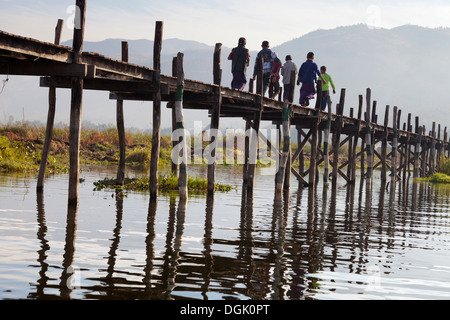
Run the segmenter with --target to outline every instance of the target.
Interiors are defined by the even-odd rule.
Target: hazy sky
[[[247,38],[248,47],[253,50],[259,49],[262,40],[269,40],[272,47],[318,29],[329,29],[361,23],[384,28],[390,28],[406,24],[412,24],[427,27],[450,27],[450,1],[419,1],[415,0],[385,1],[346,0],[342,1],[320,0],[311,1],[295,0],[279,0],[275,1],[261,0],[229,0],[225,1],[213,0],[88,0],[85,40],[95,41],[110,38],[143,39],[153,39],[155,22],[159,20],[164,21],[164,38],[175,38],[198,41],[210,45],[220,42],[226,47],[234,47],[239,37],[243,36]],[[70,20],[73,16],[75,0],[0,0],[0,29],[7,32],[52,42],[57,18],[65,19],[66,25],[63,34],[63,41],[71,38]]]

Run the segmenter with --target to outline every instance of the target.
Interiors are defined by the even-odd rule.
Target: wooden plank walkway
[[[40,41],[0,31],[0,74],[9,75],[40,76],[40,85],[54,92],[55,88],[72,89],[71,126],[71,175],[69,185],[69,202],[78,202],[79,134],[83,90],[110,91],[110,99],[117,100],[117,110],[119,137],[123,132],[123,102],[127,100],[154,101],[153,115],[154,137],[153,146],[158,145],[152,154],[151,173],[151,197],[157,197],[157,157],[159,153],[160,105],[161,101],[170,102],[166,105],[173,110],[173,130],[178,122],[183,127],[182,118],[175,121],[176,111],[180,116],[184,110],[198,109],[207,111],[211,117],[211,129],[219,129],[221,117],[234,117],[244,119],[247,129],[253,128],[257,139],[249,137],[246,144],[243,178],[250,190],[254,189],[255,159],[251,159],[253,147],[256,151],[257,145],[253,142],[261,140],[271,144],[259,131],[261,121],[269,121],[279,128],[284,127],[283,141],[290,141],[290,128],[297,128],[298,148],[291,156],[290,142],[282,164],[286,167],[283,188],[289,188],[290,174],[294,175],[301,185],[313,187],[317,181],[317,167],[324,161],[327,165],[323,181],[327,186],[330,177],[334,185],[339,175],[349,183],[355,183],[357,160],[361,161],[361,177],[371,180],[374,169],[381,167],[381,179],[386,182],[389,175],[392,181],[408,177],[412,171],[414,177],[430,175],[438,169],[443,157],[449,158],[448,128],[434,123],[429,133],[416,116],[413,129],[412,114],[407,114],[407,120],[401,125],[401,109],[386,106],[383,124],[377,114],[377,103],[371,99],[371,90],[367,89],[365,96],[359,95],[359,105],[355,108],[349,108],[349,116],[344,115],[345,89],[341,90],[339,103],[334,106],[328,105],[328,111],[321,111],[316,107],[304,107],[261,96],[262,75],[258,75],[256,83],[250,82],[250,91],[239,91],[221,85],[221,68],[220,64],[221,44],[217,44],[214,53],[214,84],[209,84],[184,78],[181,52],[174,60],[174,70],[171,76],[160,74],[159,59],[162,41],[163,23],[158,21],[155,33],[154,68],[148,68],[127,62],[128,45],[122,43],[123,53],[122,61],[112,59],[96,53],[82,52],[84,29],[85,1],[77,1],[81,14],[82,28],[74,30],[74,48],[58,45],[63,21],[58,21],[54,44]],[[49,101],[49,116],[46,140],[51,140],[52,116],[56,97],[53,92]],[[209,191],[213,193],[215,164],[214,160],[208,167]],[[337,156],[330,161],[330,155],[336,155],[346,145],[347,161],[339,163]],[[305,147],[308,143],[312,147],[309,155],[310,167],[305,169]],[[38,189],[43,189],[43,178],[39,178]],[[298,169],[291,166],[296,160],[300,160]],[[39,175],[44,176],[46,160]],[[118,172],[123,178],[124,168],[119,168]],[[328,136],[332,141],[328,148]],[[324,131],[327,137],[322,141]],[[328,163],[332,168],[328,173]],[[375,147],[381,144],[381,150]],[[287,118],[282,116],[291,113]]]

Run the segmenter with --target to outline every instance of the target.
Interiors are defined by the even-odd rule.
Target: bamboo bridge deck
[[[409,167],[413,166],[414,177],[429,175],[437,170],[441,162],[441,156],[449,157],[448,129],[434,123],[428,134],[418,118],[408,114],[402,130],[400,121],[401,109],[386,106],[383,124],[378,121],[376,101],[371,101],[371,90],[367,89],[364,107],[364,97],[360,95],[358,108],[350,108],[350,116],[344,116],[345,89],[341,90],[340,101],[334,106],[335,111],[321,111],[317,108],[293,105],[261,95],[261,75],[256,82],[256,92],[252,92],[254,82],[250,83],[250,91],[239,91],[222,86],[220,62],[221,44],[217,44],[214,53],[214,84],[209,84],[183,78],[181,55],[174,59],[173,76],[160,74],[160,55],[162,43],[162,22],[158,22],[155,30],[154,67],[150,68],[128,63],[128,43],[122,43],[122,61],[112,59],[96,53],[82,52],[84,29],[85,1],[77,1],[81,14],[82,27],[74,30],[74,43],[73,48],[59,45],[62,21],[58,21],[54,43],[48,43],[0,31],[0,75],[40,76],[40,86],[50,89],[48,125],[42,160],[46,160],[52,133],[56,88],[72,89],[71,125],[71,165],[69,187],[69,203],[78,201],[79,139],[82,99],[82,90],[98,90],[110,92],[110,99],[117,100],[117,109],[119,138],[124,135],[123,120],[123,102],[127,100],[153,101],[153,132],[150,194],[157,195],[156,183],[160,133],[160,103],[165,100],[173,111],[172,126],[176,129],[176,109],[180,107],[177,93],[181,83],[183,90],[181,110],[200,109],[207,111],[211,118],[211,128],[219,129],[220,117],[236,117],[245,120],[247,127],[255,129],[258,139],[268,140],[259,134],[260,121],[269,121],[279,127],[283,124],[283,109],[290,106],[292,113],[287,128],[296,127],[299,147],[291,156],[290,147],[282,149],[289,154],[286,164],[286,178],[283,183],[288,189],[291,172],[304,185],[313,186],[317,181],[315,170],[305,170],[301,161],[301,167],[295,168],[290,164],[304,157],[303,150],[307,143],[311,143],[310,168],[314,169],[323,161],[332,168],[331,172],[326,171],[325,184],[331,176],[334,183],[339,175],[350,183],[354,182],[357,158],[361,161],[363,176],[371,178],[371,171],[380,165],[382,178],[386,180],[390,170],[391,176],[398,177],[403,172],[404,177],[410,174]],[[254,165],[248,161],[250,144],[246,142],[246,159],[243,176],[251,187],[254,182]],[[329,155],[338,154],[339,148],[348,143],[348,161],[339,164],[336,156],[330,164]],[[38,189],[42,189],[47,161],[42,161],[38,182]],[[208,170],[209,185],[213,185],[215,163],[210,163]],[[124,174],[122,155],[117,177]],[[329,134],[333,134],[332,145],[329,152],[327,146]],[[375,148],[376,143],[381,143],[381,152]],[[322,131],[326,135],[322,144]],[[379,158],[376,164],[374,156]]]

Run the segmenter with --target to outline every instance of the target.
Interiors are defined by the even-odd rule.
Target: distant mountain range
[[[450,70],[450,28],[432,29],[409,25],[390,29],[380,29],[370,28],[365,25],[356,25],[328,30],[318,30],[273,48],[283,62],[286,55],[290,54],[299,67],[306,59],[306,53],[313,51],[318,65],[326,65],[336,85],[337,94],[331,97],[334,102],[338,102],[340,88],[346,88],[346,101],[344,114],[348,114],[350,106],[357,109],[359,94],[365,95],[366,88],[372,88],[372,98],[378,102],[377,109],[382,123],[384,116],[385,105],[398,106],[402,111],[402,122],[406,120],[407,113],[411,113],[413,117],[419,116],[421,122],[431,129],[432,120],[444,126],[450,126],[450,80],[447,76]],[[0,121],[4,122],[11,115],[17,120],[25,119],[45,121],[47,110],[46,90],[38,87],[38,80],[34,79],[13,77],[6,86],[0,98]],[[171,75],[172,58],[179,52],[184,52],[185,78],[211,83],[213,79],[212,72],[214,47],[194,41],[175,39],[164,39],[163,44],[161,64],[163,74]],[[115,123],[115,102],[109,100],[107,93],[86,92],[83,110],[83,118],[93,123]],[[151,117],[152,104],[148,102],[126,102],[126,126],[146,129],[151,128]],[[153,40],[128,40],[130,62],[152,68]],[[122,39],[108,39],[100,42],[85,42],[83,50],[102,54],[120,60]],[[57,121],[68,121],[69,113],[69,90],[58,90],[58,106]],[[223,72],[222,85],[229,86],[231,82],[231,65],[227,58],[231,48],[223,47],[221,60]],[[205,120],[204,125],[208,124],[207,112],[186,111],[185,116],[188,127],[193,125],[193,120]],[[162,128],[170,127],[170,113],[164,112],[162,120]],[[248,76],[252,75],[254,62],[257,52],[251,53],[251,64],[248,70]],[[236,126],[234,122],[223,121],[223,126]],[[299,96],[296,89],[296,102]],[[69,41],[63,45],[72,45]]]

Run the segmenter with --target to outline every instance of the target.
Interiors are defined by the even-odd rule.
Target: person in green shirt
[[[322,104],[321,109],[322,111],[326,109],[327,101],[328,98],[330,94],[329,92],[330,90],[330,84],[331,86],[334,94],[336,93],[335,88],[335,86],[330,75],[326,73],[326,66],[322,66],[320,69],[322,75],[326,83],[322,85]]]

